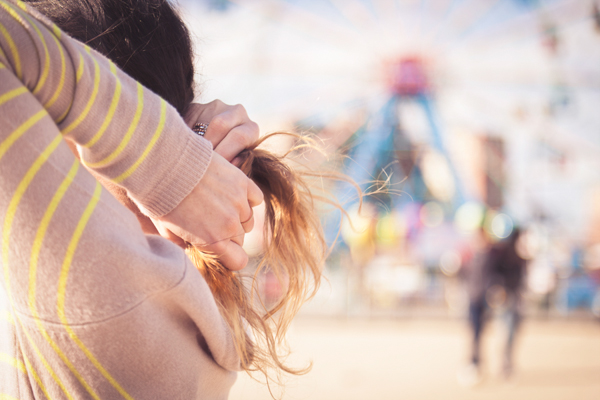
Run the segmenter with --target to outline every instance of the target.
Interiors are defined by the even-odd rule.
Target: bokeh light
[[[485,215],[485,209],[483,205],[479,203],[475,202],[466,202],[465,204],[461,205],[458,209],[455,214],[455,224],[460,231],[467,232],[469,233],[474,231],[481,227],[482,227],[483,220]]]
[[[462,258],[459,252],[455,250],[448,250],[441,255],[440,262],[440,268],[443,273],[448,276],[452,276],[456,275],[459,271],[462,264]]]
[[[423,224],[428,227],[436,227],[440,225],[444,222],[444,212],[440,204],[436,202],[432,201],[424,204],[420,211],[420,218]]]
[[[491,224],[491,232],[497,237],[501,239],[508,237],[512,233],[514,225],[512,220],[507,214],[499,213],[493,217]]]
[[[191,28],[199,38],[200,101],[218,98],[232,104],[242,103],[264,132],[288,130],[313,134],[326,145],[323,156],[308,165],[344,173],[366,190],[376,178],[388,179],[389,192],[365,197],[365,208],[359,215],[356,204],[346,208],[351,217],[342,223],[341,234],[324,270],[327,280],[313,301],[303,307],[298,324],[300,354],[314,354],[314,371],[298,380],[302,393],[290,388],[290,397],[320,399],[398,398],[398,392],[409,398],[553,400],[572,397],[597,398],[600,370],[597,320],[600,315],[600,115],[600,0],[396,0],[234,0],[181,0],[190,10]],[[472,392],[460,385],[455,375],[468,360],[468,318],[481,254],[507,246],[517,228],[521,232],[515,251],[527,264],[520,288],[523,326],[517,341],[518,379],[506,383],[495,371],[502,371],[502,348],[506,310],[511,304],[510,290],[490,291],[488,321],[495,321],[483,333],[492,337],[486,349],[484,370],[489,372]],[[268,392],[252,397],[253,390],[240,390],[231,398],[249,400],[269,398]],[[348,200],[335,184],[322,183],[332,196]],[[330,223],[325,214],[327,237],[336,237],[340,223]],[[348,348],[357,348],[356,364],[347,358]]]

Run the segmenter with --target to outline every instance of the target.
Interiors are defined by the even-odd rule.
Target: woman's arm
[[[12,49],[7,37],[5,55],[7,63],[56,123],[64,137],[76,143],[82,160],[86,166],[105,178],[125,188],[144,214],[164,221],[174,233],[189,242],[226,257],[225,264],[236,270],[245,264],[246,257],[238,243],[243,238],[244,230],[240,222],[248,219],[251,214],[250,208],[263,200],[260,192],[253,182],[212,153],[210,143],[192,132],[170,106],[116,68],[110,61],[65,35],[52,22],[46,22],[48,29],[15,6],[6,5],[4,11],[22,21],[25,25],[19,24],[22,32],[14,39],[20,40],[18,48]],[[210,165],[215,179],[205,178],[200,188],[196,186]],[[224,184],[228,189],[226,198],[215,196]],[[182,216],[175,206],[181,206]]]
[[[246,178],[237,178],[241,172],[211,152],[209,144],[191,132],[173,109],[115,68],[109,61],[64,35],[48,22],[41,23],[18,5],[0,0],[0,227],[2,238],[2,279],[9,321],[1,321],[0,357],[10,363],[0,363],[0,393],[24,397],[23,381],[32,386],[31,395],[61,398],[157,397],[162,398],[225,397],[232,380],[228,370],[236,369],[239,363],[230,335],[203,280],[180,249],[157,237],[145,237],[131,214],[106,192],[73,156],[62,138],[67,137],[76,143],[83,162],[99,174],[125,187],[145,212],[175,225],[206,224],[218,230],[223,215],[229,231],[237,232],[241,214],[249,209]],[[225,211],[210,187],[222,188],[228,182],[235,187],[231,196],[221,199],[229,208]]]

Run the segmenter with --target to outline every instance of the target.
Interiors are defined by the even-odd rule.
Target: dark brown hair
[[[176,11],[167,0],[25,0],[56,23],[66,33],[93,48],[109,58],[122,70],[173,105],[181,115],[185,114],[188,106],[194,99],[194,71],[192,42],[187,28]]]

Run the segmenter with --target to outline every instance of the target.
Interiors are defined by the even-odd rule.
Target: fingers
[[[255,207],[261,204],[264,200],[264,196],[262,192],[258,186],[252,180],[248,179],[248,192],[247,194],[250,207]]]
[[[248,262],[248,256],[242,247],[243,245],[243,234],[215,243],[209,245],[199,246],[197,247],[202,251],[209,252],[215,255],[223,265],[230,270],[234,271],[238,271],[244,268]]]
[[[236,127],[229,132],[216,146],[213,143],[214,150],[220,154],[226,159],[231,162],[240,152],[248,147],[258,140],[259,134],[259,129],[257,124],[251,121],[249,121],[241,125]]]
[[[180,247],[184,249],[188,246],[183,239],[176,235],[168,229],[159,221],[150,220],[155,227],[158,233],[164,238],[174,243]]]
[[[231,162],[237,154],[255,142],[259,137],[259,127],[255,122],[251,121],[244,107],[241,105],[230,106],[218,100],[205,104],[200,104],[196,103],[191,105],[185,117],[188,126],[192,127],[198,123],[209,124],[204,137],[212,143],[215,151],[224,157],[227,161]]]
[[[248,117],[244,109],[241,105],[236,106],[228,106],[224,109],[218,110],[216,114],[212,115],[207,122],[208,126],[205,137],[212,142],[214,148],[216,149],[226,136],[227,136],[236,128],[240,127],[245,123],[249,121]]]
[[[249,233],[253,229],[254,225],[254,218],[253,211],[251,208],[251,216],[246,220],[241,222],[242,227],[245,233]]]
[[[225,267],[233,270],[242,269],[247,261],[247,257],[242,248],[244,232],[249,232],[254,226],[252,207],[259,205],[263,202],[263,195],[258,186],[223,157],[215,153],[212,158],[202,178],[190,193],[169,213],[159,218],[161,222],[157,228],[161,235],[175,241],[177,237],[197,247],[215,253]]]
[[[201,250],[210,252],[216,255],[223,266],[233,271],[237,271],[242,269],[247,265],[248,257],[243,248],[245,233],[249,233],[254,228],[254,215],[252,209],[250,209],[251,215],[247,220],[240,222],[243,231],[239,230],[237,234],[228,238],[219,241],[214,243],[206,244],[197,247]]]
[[[260,205],[264,201],[264,197],[262,192],[256,184],[252,180],[248,179],[248,188],[247,192],[248,200],[248,208],[244,214],[240,216],[241,224],[243,229],[245,233],[249,233],[253,229],[254,225],[254,220],[253,207]]]
[[[247,265],[248,261],[248,256],[244,250],[241,245],[230,239],[227,243],[226,250],[222,253],[217,255],[222,264],[232,271],[238,271],[242,269]]]

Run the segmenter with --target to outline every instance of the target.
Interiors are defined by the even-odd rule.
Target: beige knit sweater
[[[148,215],[161,216],[173,209],[199,182],[212,156],[210,143],[192,133],[173,108],[119,70],[104,57],[71,38],[22,3],[0,0],[0,282],[0,399],[119,399],[226,399],[240,364],[228,329],[203,278],[179,248],[158,236],[144,236],[134,215],[115,200],[73,156],[63,138],[75,141],[85,166],[123,186]]]

